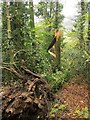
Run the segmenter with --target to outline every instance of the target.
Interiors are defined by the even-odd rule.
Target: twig
[[[18,53],[23,52],[27,52],[23,49],[18,51],[14,54],[14,58]]]

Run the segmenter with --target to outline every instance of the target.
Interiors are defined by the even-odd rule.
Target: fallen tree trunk
[[[1,89],[0,92],[0,96],[2,96],[2,120],[48,120],[48,114],[50,103],[54,98],[54,97],[49,87],[47,82],[43,78],[36,74],[24,67],[23,66],[23,70],[27,72],[27,73],[32,75],[33,76],[32,78],[28,76],[19,74],[18,72],[13,69],[10,69],[5,67],[1,67],[1,69],[7,70],[15,75],[19,78],[25,81],[23,87],[22,83],[16,82],[12,84],[12,86],[3,87],[2,91]]]

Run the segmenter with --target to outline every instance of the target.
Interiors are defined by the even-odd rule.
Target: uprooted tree
[[[51,101],[55,98],[54,97],[49,87],[47,82],[40,76],[34,73],[25,67],[21,67],[25,74],[21,74],[16,71],[15,69],[11,68],[4,67],[0,67],[0,69],[6,70],[15,75],[20,79],[23,81],[16,83],[13,82],[9,87],[3,87],[2,91],[1,89],[0,92],[0,96],[2,96],[2,120],[28,120],[39,120],[37,119],[43,120],[48,119],[49,115],[47,114],[49,113],[50,101]]]

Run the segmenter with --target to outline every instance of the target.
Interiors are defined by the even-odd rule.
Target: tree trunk
[[[10,61],[10,69],[13,68],[14,59],[13,50],[11,42],[11,30],[10,17],[11,17],[10,14],[10,2],[8,1],[6,1],[6,6],[7,20],[7,24],[8,38],[8,43],[9,47]],[[12,75],[11,74],[11,79],[13,79]]]
[[[56,65],[56,69],[60,70],[61,68],[61,49],[60,51],[61,42],[60,37],[57,42],[56,40],[56,61],[55,59]]]
[[[80,48],[82,48],[83,50],[84,44],[84,39],[83,35],[85,24],[84,26],[85,20],[85,4],[84,0],[81,0],[81,14],[80,27]]]
[[[55,19],[55,29],[59,28],[58,27],[58,3],[59,5],[58,0],[56,0],[56,6]]]
[[[35,39],[35,30],[33,29],[35,29],[34,16],[33,1],[34,0],[29,0],[30,2],[29,3],[30,15],[30,20],[31,32],[31,39]]]
[[[59,60],[61,60],[60,49],[60,40],[59,38],[57,42],[56,40],[56,54],[55,65],[55,69],[61,70],[60,69],[60,65],[61,61]],[[59,5],[58,0],[56,0],[56,6],[55,19],[55,24],[54,28],[57,29],[58,29],[59,24],[58,26],[59,23],[58,22],[58,13],[59,15],[58,10],[58,3]]]
[[[88,2],[88,41],[90,41],[90,2]]]
[[[89,57],[90,51],[90,2],[88,2],[88,29],[87,36],[88,34],[86,43],[87,47],[87,50],[86,50]],[[87,75],[87,80],[90,81],[90,60],[87,60],[86,63]]]
[[[60,37],[57,42],[56,40],[56,60],[55,61],[56,65],[56,69],[60,70],[61,62],[61,54],[60,47],[61,45],[60,40],[61,42]],[[59,5],[59,4],[58,0],[56,0],[56,7],[55,20],[55,29],[57,29],[59,25],[58,18],[58,13],[59,15],[58,11],[59,7],[58,9]]]

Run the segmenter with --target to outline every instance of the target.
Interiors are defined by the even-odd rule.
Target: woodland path
[[[87,113],[90,115],[90,85],[89,87],[90,83],[85,82],[84,80],[85,80],[83,76],[75,76],[75,77],[71,79],[69,83],[65,84],[62,89],[63,90],[58,91],[57,96],[63,103],[67,104],[67,111],[63,112],[62,117],[62,119],[67,120],[73,119],[77,120],[79,118],[83,119],[85,114],[83,115],[84,114],[79,115],[80,111],[84,110],[82,109],[86,107],[89,109]],[[90,120],[90,118],[88,119],[89,120]]]

